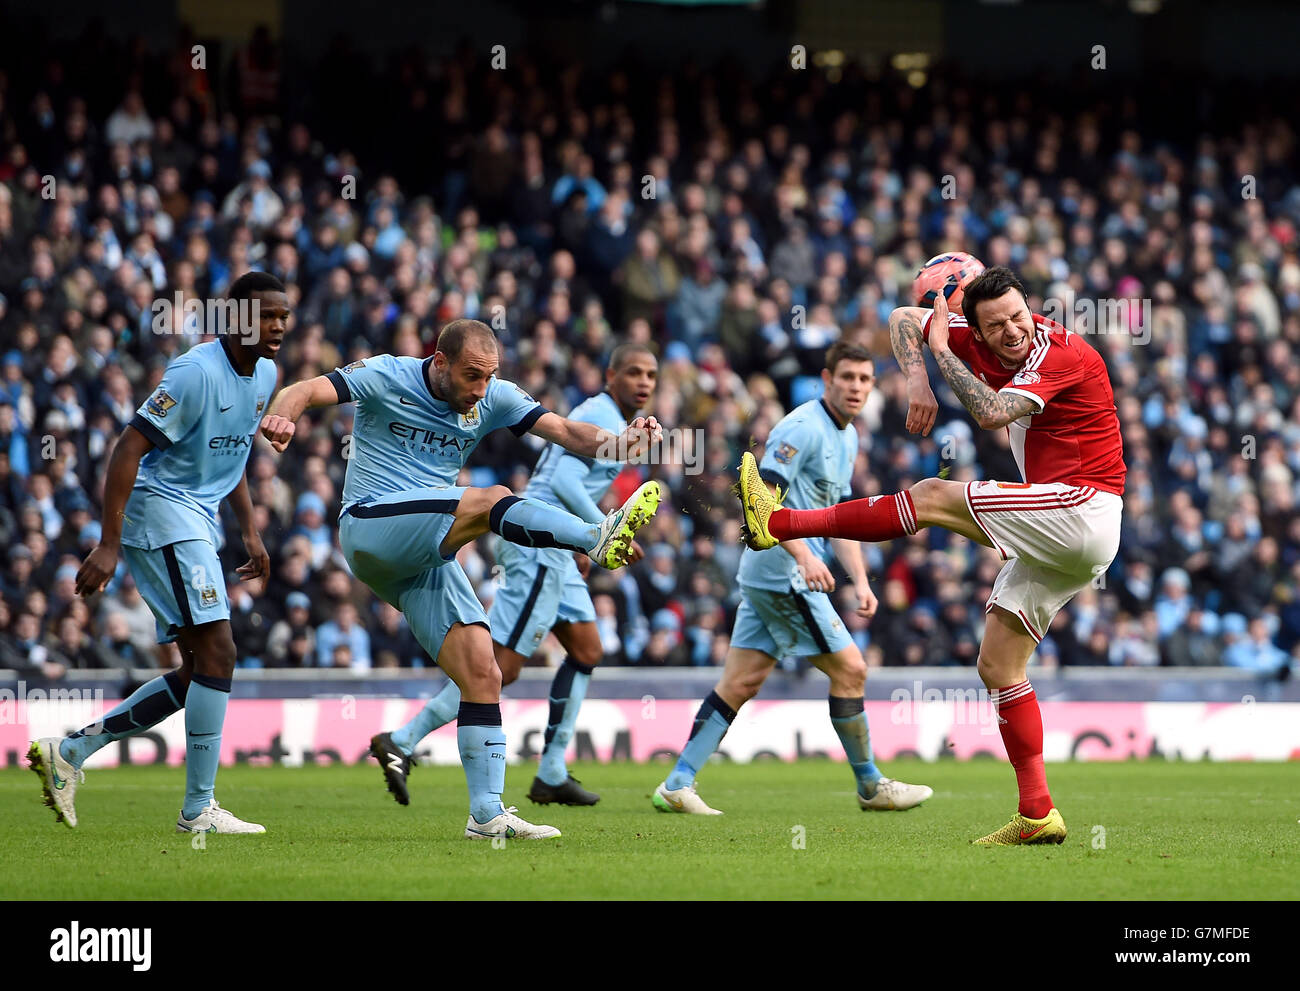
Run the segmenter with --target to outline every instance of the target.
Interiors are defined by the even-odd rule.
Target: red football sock
[[[1008,756],[1016,774],[1019,793],[1019,814],[1034,819],[1043,819],[1053,806],[1046,779],[1043,758],[1043,726],[1040,707],[1030,681],[1026,680],[1018,684],[994,690],[991,697],[999,719],[999,727]]]
[[[768,523],[768,530],[777,541],[805,537],[835,537],[866,541],[886,541],[917,532],[915,509],[909,493],[904,491],[894,495],[878,496],[844,502],[826,509],[808,510],[779,509],[773,512]]]

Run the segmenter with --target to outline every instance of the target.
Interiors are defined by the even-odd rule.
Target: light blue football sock
[[[471,816],[481,825],[505,811],[500,797],[505,787],[506,739],[502,727],[499,703],[474,703],[462,701],[458,711],[458,743],[469,794]]]
[[[675,790],[692,785],[698,771],[718,747],[735,718],[736,712],[712,690],[698,709],[688,742],[666,782],[667,790]]]
[[[577,716],[585,697],[592,669],[589,665],[580,664],[567,656],[553,679],[549,697],[549,715],[544,748],[537,775],[546,784],[556,786],[564,783],[569,776],[564,756],[573,734]]]
[[[186,763],[186,795],[182,815],[187,819],[193,819],[206,809],[214,797],[215,780],[219,763],[222,733],[232,679],[193,674],[185,705],[185,719],[187,738]]]
[[[510,542],[531,547],[558,547],[583,553],[589,552],[599,541],[599,527],[565,511],[536,500],[510,496],[499,501],[491,508],[489,516],[490,529]]]
[[[86,726],[63,740],[59,748],[61,756],[79,770],[87,758],[111,742],[131,736],[144,731],[176,712],[185,704],[188,685],[175,670],[146,683],[102,717],[100,722]]]
[[[857,780],[859,793],[868,798],[872,796],[882,775],[874,763],[863,699],[829,696],[829,705],[832,724],[839,737]]]
[[[460,691],[455,682],[448,679],[440,692],[426,702],[424,706],[407,724],[390,734],[394,744],[409,758],[423,739],[437,729],[456,719],[461,699]]]

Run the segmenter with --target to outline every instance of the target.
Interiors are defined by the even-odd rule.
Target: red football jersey
[[[960,314],[949,317],[949,345],[953,353],[963,360],[975,375],[996,391],[1013,393],[1033,399],[1040,411],[1007,425],[1012,449],[1025,483],[1065,483],[1123,495],[1126,474],[1118,416],[1107,371],[1101,356],[1075,333],[1038,314],[1032,314],[1036,330],[1028,356],[1018,368],[1006,369]],[[932,312],[922,322],[927,342]]]

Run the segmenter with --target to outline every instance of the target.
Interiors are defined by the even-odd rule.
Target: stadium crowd
[[[217,298],[243,270],[268,270],[287,284],[296,319],[280,361],[284,384],[378,352],[428,356],[443,323],[466,315],[490,322],[502,342],[502,374],[562,413],[601,387],[603,361],[620,339],[652,341],[662,369],[652,411],[679,435],[685,462],[650,467],[671,489],[634,568],[590,576],[609,664],[720,664],[737,599],[738,521],[728,489],[738,457],[794,405],[817,396],[823,352],[840,335],[863,339],[879,356],[877,389],[861,421],[855,493],[893,492],[948,465],[954,478],[1019,478],[1005,433],[979,432],[935,374],[942,414],[930,438],[906,434],[904,384],[889,356],[887,320],[925,258],[961,249],[1019,272],[1039,309],[1052,300],[1107,358],[1130,466],[1122,547],[1112,570],[1057,616],[1036,665],[1230,665],[1283,676],[1300,656],[1300,191],[1293,126],[1270,115],[1211,132],[1145,138],[1139,108],[1077,93],[1071,106],[1014,87],[979,90],[935,74],[921,91],[888,73],[872,80],[851,63],[833,83],[819,69],[752,78],[732,65],[659,76],[626,64],[601,72],[512,50],[509,71],[492,71],[483,52],[430,61],[411,50],[376,68],[341,44],[300,83],[268,37],[257,35],[224,72],[193,69],[188,35],[168,53],[88,35],[60,56],[31,50],[0,81],[0,660],[0,667],[54,679],[69,667],[152,667],[176,662],[154,643],[154,620],[123,567],[106,593],[83,601],[72,593],[78,563],[97,541],[107,450],[174,357],[203,339],[201,322],[181,311],[160,320],[155,300]],[[285,455],[257,441],[247,471],[274,575],[256,596],[232,574],[245,557],[231,516],[224,555],[241,666],[362,668],[429,664],[396,610],[379,602],[345,570],[335,530],[352,412],[346,406],[307,416]],[[869,625],[853,615],[851,589],[841,588],[842,616],[873,665],[973,665],[985,602],[999,565],[995,554],[937,529],[866,550],[881,610]],[[500,431],[481,446],[464,481],[522,489],[539,447]],[[462,551],[463,564],[487,603],[496,580],[490,539]],[[615,483],[611,504],[640,480],[634,466]],[[1117,301],[1090,315],[1087,300]]]

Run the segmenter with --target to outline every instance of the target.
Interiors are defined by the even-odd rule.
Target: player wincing
[[[339,537],[347,565],[382,599],[402,611],[417,639],[459,688],[458,743],[471,801],[465,837],[546,838],[560,835],[556,828],[530,824],[502,805],[507,747],[499,705],[502,676],[493,655],[487,617],[455,555],[460,547],[490,532],[522,546],[583,552],[607,569],[626,564],[635,533],[651,519],[661,498],[657,482],[645,482],[621,507],[594,524],[538,500],[517,497],[504,487],[456,487],[457,476],[482,436],[504,426],[519,436],[530,431],[581,456],[594,457],[613,451],[634,460],[663,434],[653,417],[635,420],[622,435],[551,414],[516,385],[496,378],[499,345],[487,324],[462,318],[441,329],[435,354],[426,360],[380,354],[286,388],[278,397],[261,431],[281,451],[291,442],[297,420],[306,409],[356,402],[353,450],[346,469]]]
[[[549,691],[550,712],[539,769],[527,796],[537,804],[593,805],[600,799],[569,774],[564,759],[593,669],[603,657],[591,596],[573,553],[558,547],[530,547],[499,539],[495,554],[504,571],[488,616],[503,687],[515,682],[524,663],[552,628],[567,653]],[[584,457],[553,443],[542,451],[524,495],[567,510],[591,524],[605,518],[598,505],[623,467],[618,461]],[[590,423],[618,435],[627,429],[627,420],[648,404],[657,380],[658,362],[648,346],[624,343],[613,351],[606,374],[606,389],[577,406],[570,415],[572,421]],[[413,718],[397,731],[375,735],[371,743],[390,790],[401,805],[409,802],[407,779],[415,749],[428,734],[456,718],[460,701],[459,687],[451,680]],[[629,564],[641,557],[640,547],[633,543]]]
[[[858,803],[863,810],[910,809],[932,796],[932,788],[886,779],[874,763],[864,706],[866,664],[838,617],[827,593],[834,590],[834,578],[825,563],[825,540],[790,540],[777,549],[774,542],[743,553],[738,578],[742,594],[721,678],[697,711],[691,734],[670,776],[656,788],[652,802],[660,811],[712,815],[722,814],[705,803],[695,791],[695,775],[719,745],[741,706],[754,697],[780,657],[804,654],[830,677],[829,714],[856,778]],[[781,487],[792,504],[812,510],[833,505],[851,494],[850,482],[858,450],[858,435],[851,422],[861,412],[875,380],[871,355],[859,345],[839,341],[828,350],[823,371],[824,397],[802,404],[773,426],[760,467],[755,465],[754,482],[768,494],[767,484]],[[834,540],[831,548],[853,582],[860,616],[870,619],[878,604],[870,588],[860,547],[851,540]]]
[[[87,557],[77,575],[76,591],[84,597],[99,591],[113,578],[120,548],[141,594],[155,615],[159,643],[178,642],[182,666],[146,683],[96,723],[60,740],[52,738],[32,742],[28,756],[32,767],[41,777],[46,801],[67,825],[76,827],[75,792],[83,761],[110,742],[141,733],[184,707],[186,735],[186,797],[176,826],[179,832],[264,833],[262,825],[241,821],[218,804],[213,796],[225,716],[236,659],[225,579],[217,552],[222,543],[218,505],[227,498],[237,517],[249,561],[236,570],[246,582],[269,575],[269,559],[255,526],[245,470],[257,428],[277,380],[274,359],[281,347],[290,311],[284,285],[270,274],[247,272],[230,285],[229,300],[253,302],[259,323],[194,347],[169,364],[158,387],[120,435],[108,463],[101,542]]]
[[[752,546],[771,547],[782,541],[819,535],[881,542],[936,525],[996,549],[1005,561],[988,600],[978,670],[999,718],[999,728],[1019,786],[1019,810],[1007,825],[973,842],[990,845],[1063,842],[1067,827],[1050,797],[1043,764],[1043,724],[1037,699],[1026,675],[1027,662],[1058,611],[1082,588],[1106,571],[1118,551],[1126,471],[1118,418],[1106,368],[1099,354],[1075,333],[1029,310],[1024,287],[1009,269],[995,266],[967,285],[962,305],[966,317],[950,317],[942,293],[931,311],[901,306],[890,315],[892,350],[908,379],[908,430],[928,435],[938,409],[927,378],[922,348],[927,342],[946,382],[983,429],[1007,429],[1024,482],[923,480],[904,492],[853,501],[823,510],[782,509],[763,484],[751,455],[742,458],[740,491],[747,538]]]

